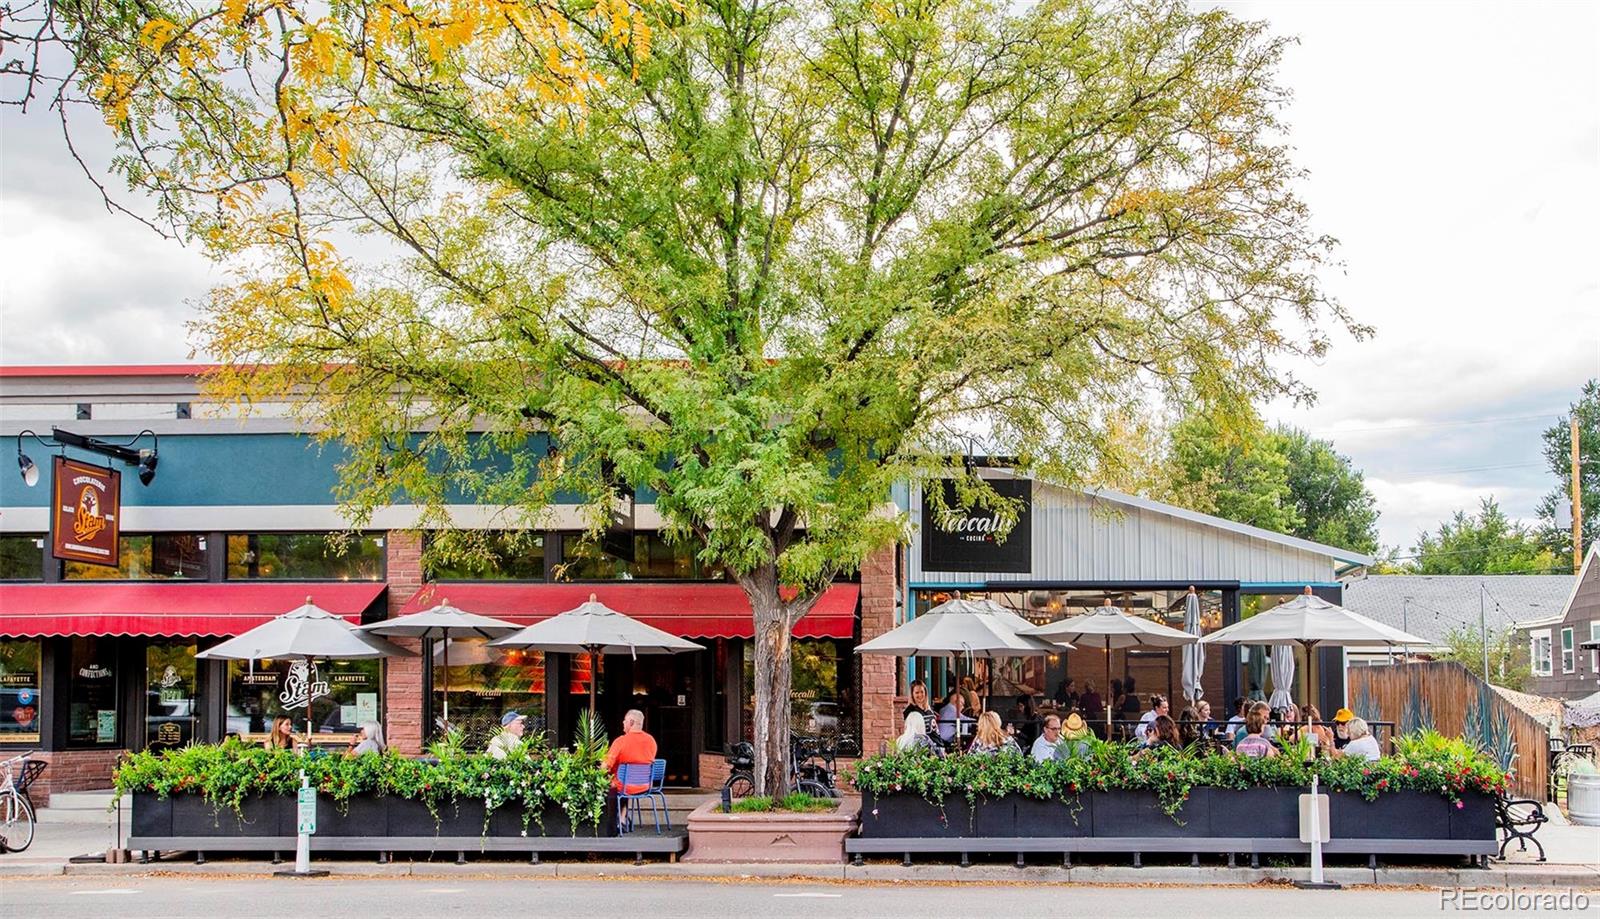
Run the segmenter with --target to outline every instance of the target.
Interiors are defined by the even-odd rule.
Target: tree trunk
[[[791,633],[788,610],[779,594],[775,567],[765,566],[738,579],[754,611],[754,703],[753,714],[756,794],[782,795],[787,792],[790,753]]]

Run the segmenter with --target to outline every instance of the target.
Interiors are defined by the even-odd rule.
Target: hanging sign
[[[120,495],[120,472],[57,455],[53,467],[53,505],[50,513],[53,558],[113,567],[119,567]]]
[[[1027,479],[995,479],[987,483],[1000,497],[1022,500],[1016,522],[1002,540],[999,514],[982,504],[965,509],[958,505],[953,482],[944,481],[945,509],[935,511],[924,492],[922,511],[922,568],[929,571],[1028,573],[1031,569],[1031,513],[1032,481]]]

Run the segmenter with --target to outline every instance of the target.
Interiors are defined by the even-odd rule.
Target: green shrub
[[[839,803],[836,799],[819,797],[802,793],[792,793],[776,799],[770,796],[751,796],[739,799],[733,802],[731,809],[733,813],[770,812],[776,811],[804,813],[828,811],[836,809]]]

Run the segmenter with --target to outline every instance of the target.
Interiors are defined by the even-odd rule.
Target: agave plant
[[[574,753],[581,762],[599,763],[603,761],[609,745],[608,735],[602,721],[587,711],[580,711],[577,720],[573,747]]]

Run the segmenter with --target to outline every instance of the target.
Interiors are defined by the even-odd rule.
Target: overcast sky
[[[1539,497],[1555,485],[1541,458],[1539,433],[1565,411],[1585,379],[1600,375],[1600,20],[1588,3],[1297,3],[1223,2],[1219,4],[1301,40],[1286,58],[1281,80],[1297,94],[1288,116],[1299,161],[1313,173],[1304,191],[1319,230],[1340,238],[1344,269],[1328,272],[1326,287],[1379,334],[1361,344],[1341,339],[1324,363],[1293,368],[1321,394],[1315,407],[1269,406],[1268,414],[1330,439],[1364,470],[1380,504],[1383,543],[1409,547],[1420,530],[1492,493],[1515,516],[1530,516]],[[125,218],[109,215],[64,152],[56,125],[47,118],[21,119],[7,108],[0,120],[0,364],[173,362],[188,359],[186,320],[216,276],[205,260]]]

